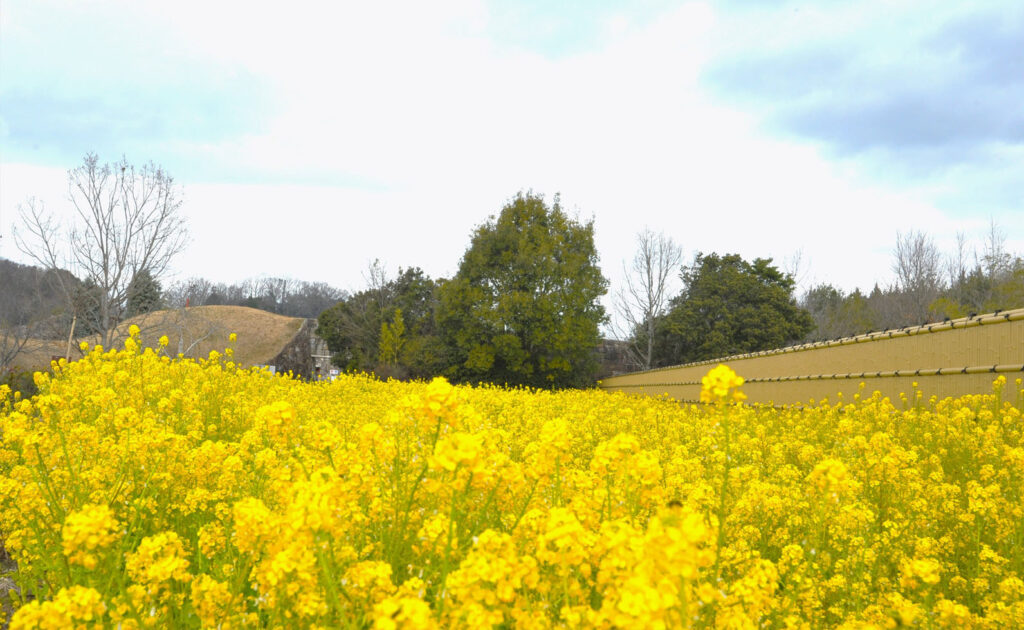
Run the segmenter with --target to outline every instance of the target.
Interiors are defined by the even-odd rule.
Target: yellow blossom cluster
[[[109,506],[88,504],[80,509],[67,515],[62,526],[62,545],[69,562],[80,564],[88,568],[95,568],[97,561],[97,552],[110,545],[116,540],[119,533],[120,525],[114,517]]]
[[[658,628],[1024,628],[1024,426],[1021,388],[999,380],[990,393],[947,399],[893,401],[869,393],[808,408],[777,408],[721,404],[693,405],[589,390],[553,392],[429,383],[382,382],[360,374],[313,384],[234,365],[226,353],[198,362],[170,358],[133,340],[122,350],[87,349],[85,358],[37,375],[38,395],[25,400],[0,387],[0,542],[15,562],[12,628]],[[743,379],[720,365],[704,381],[706,402],[734,403]]]
[[[747,396],[737,389],[744,384],[744,379],[736,374],[732,369],[725,365],[720,364],[708,372],[702,379],[702,390],[700,396],[701,402],[709,403],[716,402],[725,402],[730,399],[737,402],[745,400]]]

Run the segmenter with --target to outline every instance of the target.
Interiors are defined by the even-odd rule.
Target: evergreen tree
[[[142,270],[134,275],[127,290],[126,318],[162,309],[162,292],[160,283],[154,278],[148,270]]]
[[[599,325],[607,319],[599,298],[607,291],[608,284],[597,265],[598,258],[593,239],[593,222],[581,223],[568,217],[561,209],[557,195],[550,209],[541,196],[520,193],[504,207],[499,215],[478,228],[454,278],[441,286],[438,322],[441,337],[449,353],[449,377],[464,382],[482,381],[539,387],[567,387],[592,385],[597,367],[595,352],[600,340]]]
[[[660,331],[661,336],[659,364],[664,365],[691,362],[781,347],[801,340],[815,325],[809,313],[797,305],[794,296],[795,283],[792,277],[773,266],[770,259],[757,258],[751,263],[734,254],[721,256],[713,253],[708,255],[698,254],[693,264],[683,270],[684,291],[674,299]]]

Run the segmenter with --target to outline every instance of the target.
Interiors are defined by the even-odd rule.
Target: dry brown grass
[[[201,358],[207,356],[211,350],[223,351],[229,344],[229,334],[237,333],[237,341],[233,344],[235,361],[244,366],[267,364],[296,335],[302,325],[303,319],[283,316],[253,308],[238,306],[202,306],[183,309],[158,311],[129,319],[118,326],[116,345],[121,346],[132,324],[139,325],[142,341],[145,346],[156,347],[161,336],[166,335],[170,341],[166,352],[173,356],[180,352],[189,357]],[[42,369],[48,366],[52,356],[64,355],[66,342],[56,341],[30,340],[14,362],[22,369]],[[72,358],[82,356],[75,344],[71,352]],[[82,339],[92,345],[100,340],[95,336]]]
[[[66,346],[66,342],[51,340],[29,339],[13,361],[12,366],[16,371],[25,370],[40,370],[48,367],[52,357],[59,356],[64,357]],[[76,350],[75,356],[79,356]]]

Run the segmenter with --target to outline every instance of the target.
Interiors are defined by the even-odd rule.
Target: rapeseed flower
[[[891,627],[895,624],[987,628],[1024,627],[1024,507],[1024,423],[1011,383],[997,380],[992,391],[954,399],[917,400],[906,408],[866,391],[849,403],[778,409],[737,405],[742,379],[726,366],[713,367],[702,384],[706,406],[592,391],[551,392],[456,386],[440,378],[427,383],[381,382],[364,375],[346,375],[332,382],[307,383],[226,362],[227,351],[195,362],[142,349],[132,339],[122,351],[85,347],[82,359],[33,376],[40,393],[25,400],[0,385],[0,532],[5,549],[18,564],[11,578],[35,599],[17,602],[11,628],[82,627],[357,627],[396,628],[486,627],[815,628]]]
[[[79,564],[89,569],[96,568],[98,552],[108,547],[118,539],[121,526],[107,505],[88,504],[67,516],[61,531],[62,545],[64,554],[72,564]]]
[[[710,403],[731,400],[738,402],[745,400],[746,396],[738,388],[743,385],[744,379],[736,374],[732,369],[725,365],[720,364],[702,378],[702,390],[700,396],[701,402]]]

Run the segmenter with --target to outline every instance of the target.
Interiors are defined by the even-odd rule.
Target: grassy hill
[[[182,309],[157,311],[126,320],[118,328],[118,347],[122,344],[132,324],[139,325],[143,345],[156,347],[160,337],[166,335],[170,341],[166,352],[173,356],[180,352],[190,357],[203,358],[212,350],[223,351],[229,344],[229,334],[237,333],[237,341],[233,344],[236,362],[245,366],[269,363],[295,336],[303,324],[303,319],[284,316],[253,308],[238,306],[201,306]],[[36,370],[46,368],[52,356],[64,356],[66,342],[43,340],[31,340],[14,361],[20,368]],[[76,344],[71,351],[72,360],[81,355]],[[92,345],[99,341],[98,336],[81,339]]]

